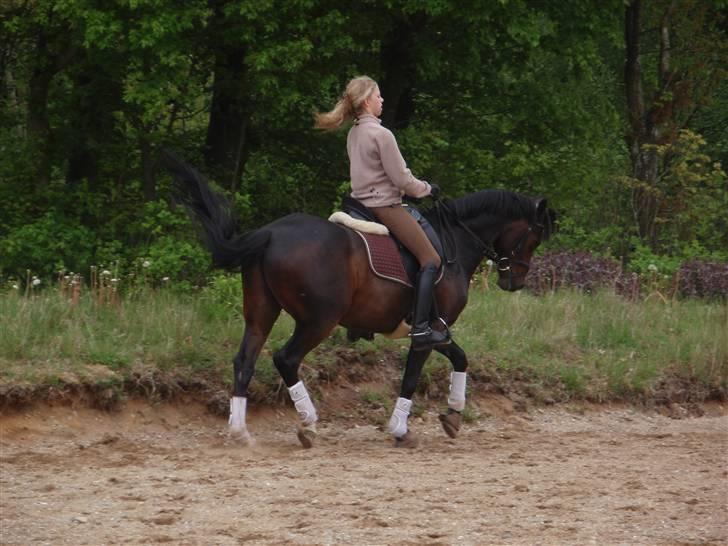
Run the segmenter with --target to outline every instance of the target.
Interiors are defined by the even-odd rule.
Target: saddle
[[[380,224],[367,208],[358,201],[348,196],[342,200],[342,209],[347,214],[335,213],[328,219],[334,222],[349,225],[362,239],[368,254],[370,268],[375,275],[410,287],[414,286],[420,266],[415,256]],[[444,263],[443,246],[439,237],[430,223],[414,206],[404,203],[403,207],[419,224]],[[441,268],[439,276],[436,282],[440,282],[445,268]],[[373,229],[369,229],[368,223],[374,223]],[[354,223],[350,222],[347,218],[354,218]]]

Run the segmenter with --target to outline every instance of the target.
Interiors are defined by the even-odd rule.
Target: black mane
[[[535,205],[533,199],[511,191],[489,189],[470,194],[453,200],[448,203],[458,217],[463,220],[484,214],[493,215],[506,218],[532,218],[535,212]]]

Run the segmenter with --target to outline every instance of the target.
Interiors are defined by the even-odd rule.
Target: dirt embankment
[[[80,374],[67,373],[48,381],[31,384],[0,380],[0,412],[9,413],[26,409],[40,402],[52,405],[80,406],[111,411],[121,409],[126,399],[145,399],[151,403],[193,400],[205,405],[215,415],[228,416],[230,387],[222,377],[228,378],[229,372],[198,372],[194,374],[140,367],[121,374],[101,365],[87,365]],[[707,386],[666,371],[661,378],[646,391],[611,393],[601,387],[574,393],[556,378],[548,379],[531,376],[526,369],[500,369],[493,363],[485,362],[469,370],[469,395],[471,399],[497,395],[507,398],[517,410],[525,411],[531,408],[576,401],[591,403],[615,402],[632,404],[676,417],[701,415],[706,402],[726,402],[728,395],[721,386]],[[316,399],[327,402],[333,413],[350,418],[358,417],[364,422],[380,423],[387,419],[389,410],[399,391],[403,365],[402,353],[393,349],[360,351],[345,347],[339,347],[315,356],[323,363],[313,367],[303,364],[300,375]],[[437,366],[424,371],[415,396],[416,411],[422,411],[423,407],[433,402],[441,403],[447,398],[450,366]],[[277,407],[290,406],[290,401],[281,379],[275,373],[273,377],[255,377],[251,385],[250,401],[257,406]]]

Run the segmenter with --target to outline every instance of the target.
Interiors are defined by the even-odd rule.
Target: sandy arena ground
[[[493,398],[490,416],[463,428],[457,441],[445,437],[433,411],[410,423],[423,440],[415,450],[394,449],[386,433],[370,425],[355,425],[339,420],[322,421],[317,446],[305,451],[296,440],[294,412],[268,410],[249,419],[256,446],[242,448],[227,441],[225,420],[211,416],[198,404],[153,406],[130,401],[121,412],[105,413],[86,409],[42,408],[0,417],[0,543],[9,545],[70,544],[350,544],[647,545],[728,544],[728,417],[724,407],[711,406],[703,417],[676,419],[626,408],[548,408],[519,413]]]

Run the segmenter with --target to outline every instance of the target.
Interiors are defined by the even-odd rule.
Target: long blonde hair
[[[332,130],[339,128],[345,122],[353,119],[358,115],[365,100],[369,97],[373,90],[377,87],[377,83],[371,78],[367,76],[359,76],[349,81],[343,94],[332,111],[316,114],[314,127],[319,129]]]

